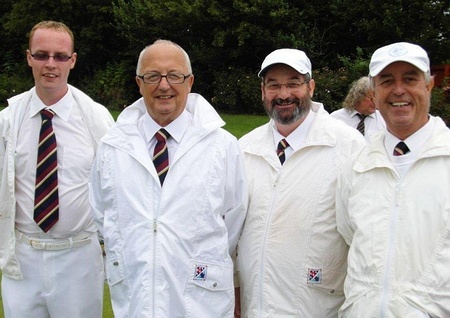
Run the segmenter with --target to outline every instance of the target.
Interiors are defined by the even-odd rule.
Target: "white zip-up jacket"
[[[312,110],[317,114],[301,147],[296,151],[281,165],[275,151],[272,128],[273,121],[254,130],[240,139],[240,144],[244,154],[249,190],[249,203],[246,222],[239,244],[237,260],[241,293],[242,317],[306,317],[335,318],[344,300],[343,287],[346,270],[347,245],[336,229],[335,216],[335,189],[338,167],[365,144],[363,136],[355,129],[331,117],[324,109],[321,103],[312,102]]]
[[[15,242],[16,238],[14,233],[16,209],[15,190],[15,155],[17,139],[20,125],[25,115],[26,106],[30,101],[34,87],[32,90],[22,93],[11,98],[7,101],[9,106],[0,113],[0,266],[2,274],[12,279],[19,280],[23,278],[18,261],[15,254]],[[103,106],[97,103],[81,91],[69,85],[71,91],[85,121],[95,147],[95,149],[100,139],[112,125],[114,121],[108,110]]]
[[[385,132],[380,134],[347,165],[339,178],[337,197],[337,228],[350,246],[348,261],[348,273],[345,283],[346,299],[339,316],[348,317],[450,317],[450,131],[439,117],[431,117],[435,122],[434,130],[421,153],[404,178],[400,179],[396,170],[388,158],[384,144]]]
[[[138,130],[138,119],[148,112],[142,98],[124,110],[115,125],[102,140],[92,172],[91,189],[91,203],[94,208],[96,222],[104,238],[106,253],[106,275],[110,287],[113,309],[116,317],[232,317],[234,308],[233,263],[231,256],[235,249],[245,217],[246,187],[244,176],[242,157],[236,138],[221,128],[224,123],[212,106],[201,95],[189,94],[186,109],[192,116],[192,125],[188,127],[169,166],[169,170],[162,189],[146,144]]]

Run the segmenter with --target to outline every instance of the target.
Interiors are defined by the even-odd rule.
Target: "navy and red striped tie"
[[[403,141],[400,141],[395,147],[393,153],[394,156],[401,156],[406,154],[410,152],[410,150],[407,146]]]
[[[57,171],[57,155],[56,138],[53,130],[52,121],[54,114],[51,110],[44,110],[41,113],[42,122],[39,139],[37,164],[36,177],[35,199],[34,206],[34,220],[45,233],[59,220],[58,176]]]
[[[160,180],[161,186],[163,185],[165,178],[169,169],[169,159],[167,146],[166,142],[170,135],[165,129],[160,129],[155,135],[156,140],[157,138],[157,143],[154,149],[153,162],[155,166],[158,176]]]
[[[279,159],[282,166],[285,160],[285,150],[289,145],[289,143],[285,140],[287,139],[283,139],[278,143],[277,150],[277,155]]]

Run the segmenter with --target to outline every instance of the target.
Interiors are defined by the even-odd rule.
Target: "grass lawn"
[[[221,116],[226,123],[224,128],[238,138],[250,131],[256,127],[268,122],[268,117],[263,115],[259,116],[253,115],[230,115],[222,114]],[[108,286],[105,284],[104,302],[103,311],[103,318],[110,318],[114,317],[111,306]],[[3,310],[1,294],[0,295],[0,318],[4,318]],[[116,118],[120,112],[118,111],[112,111],[113,118]],[[0,110],[4,109],[0,106]]]

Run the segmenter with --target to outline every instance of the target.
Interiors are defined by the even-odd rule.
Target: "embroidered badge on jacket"
[[[195,271],[193,280],[206,280],[207,272],[207,265],[196,265],[195,267]]]
[[[307,277],[308,275],[307,282],[309,284],[321,284],[322,276],[322,269],[308,269]]]

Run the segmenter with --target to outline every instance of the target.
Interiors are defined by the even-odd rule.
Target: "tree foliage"
[[[324,103],[328,110],[339,108],[351,82],[357,78],[367,74],[368,61],[373,51],[380,46],[397,41],[415,42],[427,50],[434,64],[450,63],[450,0],[393,0],[389,1],[369,0],[358,2],[351,0],[317,0],[313,2],[302,0],[144,0],[62,0],[58,2],[47,0],[4,0],[0,5],[1,12],[0,75],[0,98],[10,97],[12,89],[18,90],[32,84],[24,53],[27,46],[27,34],[33,25],[44,18],[63,21],[74,30],[79,58],[71,77],[72,83],[88,91],[96,99],[110,107],[117,108],[139,97],[134,78],[138,54],[147,45],[160,38],[169,39],[181,45],[189,53],[195,74],[194,90],[204,95],[220,110],[235,113],[243,112],[248,113],[262,112],[259,81],[256,75],[264,57],[274,49],[285,47],[298,48],[305,51],[313,63],[313,75],[317,85],[314,99]],[[433,98],[445,108],[445,99]]]

